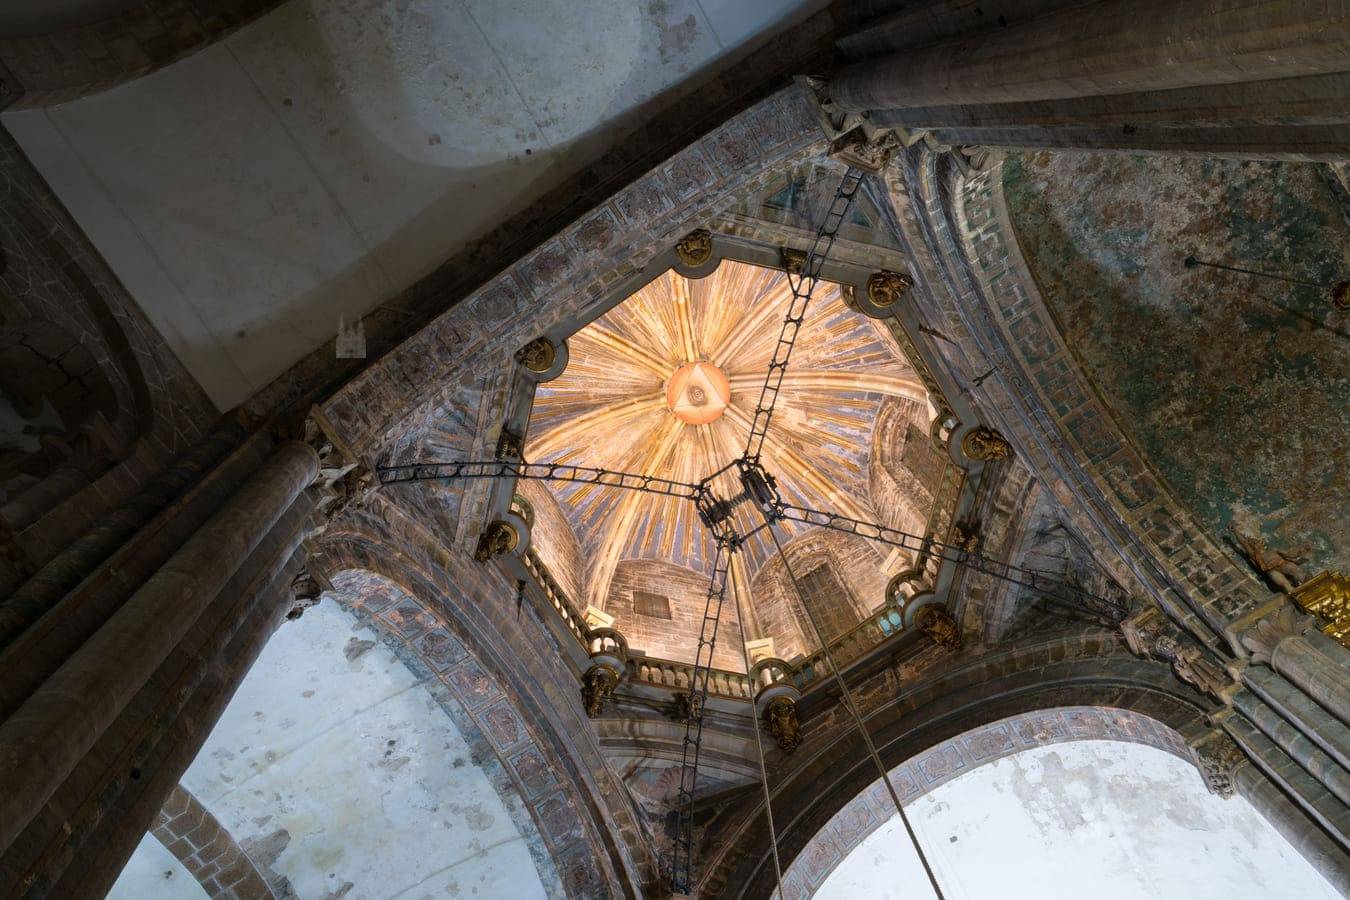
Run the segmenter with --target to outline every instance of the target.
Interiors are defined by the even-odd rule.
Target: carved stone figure
[[[801,274],[807,258],[807,253],[797,249],[784,247],[780,250],[783,268],[790,274],[795,275]]]
[[[672,709],[672,717],[675,721],[682,722],[688,721],[692,717],[697,717],[701,712],[702,702],[697,694],[687,693],[677,693],[674,698]]]
[[[1235,793],[1234,776],[1237,769],[1246,759],[1245,755],[1232,739],[1223,734],[1217,733],[1210,738],[1192,747],[1194,758],[1207,787],[1211,792],[1225,799],[1230,798]]]
[[[686,266],[695,267],[704,264],[712,257],[712,235],[707,229],[696,229],[683,237],[675,245],[676,257]]]
[[[980,522],[975,519],[967,519],[953,524],[952,535],[952,544],[959,550],[972,553],[978,551],[980,542]]]
[[[1000,433],[990,428],[978,427],[967,433],[962,439],[962,453],[972,460],[1006,460],[1012,456],[1012,447]]]
[[[867,282],[867,296],[869,301],[877,307],[888,307],[899,301],[907,292],[914,282],[906,275],[898,272],[885,270],[871,274]]]
[[[915,622],[920,631],[942,647],[953,651],[961,649],[962,643],[959,629],[956,622],[946,610],[936,605],[928,605],[918,611]]]
[[[877,173],[883,169],[897,150],[901,149],[902,143],[894,130],[872,130],[865,125],[848,131],[831,141],[829,155],[849,165]]]
[[[507,428],[503,428],[499,436],[495,454],[496,459],[520,459],[523,454],[523,439],[521,435]]]
[[[1294,551],[1284,551],[1268,548],[1263,538],[1257,535],[1246,534],[1235,528],[1230,528],[1234,543],[1247,559],[1249,563],[1267,582],[1274,590],[1289,593],[1306,579],[1306,573],[1298,563],[1306,559],[1308,551],[1304,548]]]
[[[496,520],[489,524],[481,535],[473,557],[479,562],[486,562],[492,558],[514,551],[519,541],[519,536],[514,527],[504,521]]]
[[[587,715],[592,718],[598,717],[606,700],[611,698],[619,680],[618,673],[608,666],[596,664],[584,674],[582,691],[584,707]]]
[[[1182,642],[1168,635],[1162,635],[1156,640],[1155,655],[1170,662],[1175,673],[1179,679],[1204,693],[1218,697],[1232,685],[1232,680],[1224,669],[1207,656],[1200,647]]]
[[[802,736],[795,701],[788,697],[782,696],[771,701],[765,713],[769,728],[779,747],[786,753],[791,753],[802,743]]]
[[[530,371],[537,373],[547,372],[555,363],[557,356],[557,348],[545,338],[540,337],[525,345],[519,352],[517,358],[524,367]]]

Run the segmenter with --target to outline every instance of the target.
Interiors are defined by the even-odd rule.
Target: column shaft
[[[1047,100],[1080,96],[1097,96],[1350,71],[1350,10],[1345,0],[1101,0],[1095,3],[1069,8],[1009,27],[846,67],[832,83],[831,96],[845,110],[857,111],[915,107]]]
[[[1305,635],[1292,635],[1280,640],[1271,653],[1270,667],[1287,678],[1343,722],[1350,723],[1350,680],[1345,669],[1332,658],[1332,653],[1345,654],[1345,649],[1333,643],[1331,650],[1314,642],[1316,633]]]
[[[1324,752],[1295,726],[1249,691],[1243,690],[1233,696],[1233,705],[1292,758],[1344,803],[1350,804],[1350,773],[1335,760]]]
[[[280,446],[266,466],[121,607],[0,729],[0,848],[7,848],[174,648],[260,540],[318,472],[318,455],[304,443],[288,442]]]
[[[1350,809],[1241,715],[1233,715],[1223,721],[1223,728],[1242,748],[1249,758],[1277,783],[1336,841],[1344,847],[1350,847]]]
[[[1265,666],[1249,666],[1243,673],[1243,680],[1252,690],[1286,719],[1296,724],[1303,732],[1341,765],[1350,771],[1350,729],[1335,719],[1321,706],[1280,675]]]
[[[1251,804],[1316,869],[1342,894],[1350,897],[1350,856],[1285,795],[1277,785],[1251,762],[1245,762],[1238,766],[1233,776],[1236,791]]]

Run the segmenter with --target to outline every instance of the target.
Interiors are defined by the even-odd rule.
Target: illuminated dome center
[[[699,425],[711,423],[723,415],[730,401],[730,385],[727,377],[718,367],[706,362],[689,362],[679,367],[668,381],[666,389],[666,399],[668,407],[677,418],[686,424]]]

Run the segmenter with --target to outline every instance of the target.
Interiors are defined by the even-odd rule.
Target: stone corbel
[[[778,696],[768,704],[765,715],[770,732],[781,750],[786,753],[791,753],[800,746],[802,739],[800,724],[798,717],[796,700],[787,696]]]
[[[587,717],[596,718],[601,714],[604,702],[610,699],[628,669],[628,645],[621,633],[611,628],[592,628],[589,637],[591,665],[582,676],[582,697]]]
[[[959,627],[953,617],[941,605],[931,604],[919,609],[915,617],[915,623],[920,631],[938,645],[950,651],[961,650],[962,640]]]
[[[789,663],[771,656],[765,656],[752,665],[750,676],[756,686],[755,703],[756,710],[764,719],[779,748],[786,753],[794,752],[803,740],[797,712],[797,704],[801,694],[793,679],[795,670]]]
[[[497,557],[513,552],[520,544],[520,535],[516,527],[506,521],[494,520],[481,533],[474,552],[474,559],[483,564]]]
[[[976,427],[965,433],[961,441],[961,453],[972,461],[989,461],[1010,459],[1013,454],[1013,450],[1009,442],[996,430],[985,427]]]
[[[1239,767],[1248,760],[1239,746],[1223,730],[1213,729],[1190,743],[1192,757],[1209,791],[1224,799],[1231,798],[1235,792],[1235,775]]]
[[[291,602],[291,607],[286,614],[286,620],[293,621],[300,619],[306,610],[318,604],[326,588],[318,574],[306,570],[300,572],[293,580],[290,586]]]

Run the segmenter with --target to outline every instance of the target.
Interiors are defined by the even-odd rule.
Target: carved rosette
[[[584,707],[588,717],[595,718],[600,715],[605,701],[611,698],[619,682],[619,674],[612,668],[606,665],[594,665],[583,675],[582,694]]]
[[[935,604],[930,604],[917,611],[915,622],[919,630],[940,646],[951,651],[961,650],[962,642],[959,627],[950,614],[943,608]]]
[[[897,272],[884,270],[872,274],[868,279],[866,287],[868,300],[877,307],[885,308],[894,305],[906,294],[913,284],[912,280],[907,275]]]
[[[557,358],[557,348],[547,338],[539,337],[525,345],[517,354],[517,360],[528,370],[535,373],[545,373],[552,368]]]
[[[705,264],[712,257],[712,234],[706,229],[697,229],[682,237],[675,245],[675,254],[682,264],[691,267],[696,267]]]
[[[1194,759],[1207,788],[1213,793],[1225,799],[1232,797],[1235,792],[1234,780],[1236,771],[1247,758],[1243,752],[1229,736],[1219,732],[1215,732],[1191,748]]]
[[[968,459],[984,461],[1009,459],[1012,455],[1012,447],[1000,433],[990,428],[978,427],[968,432],[962,439],[961,450]]]
[[[781,696],[770,702],[765,712],[765,716],[771,733],[780,749],[787,753],[793,752],[802,743],[802,738],[796,703],[791,697]]]
[[[515,549],[519,542],[519,534],[513,526],[506,522],[499,520],[495,520],[488,525],[481,535],[474,553],[474,558],[479,562],[486,562],[496,557],[509,553]]]

